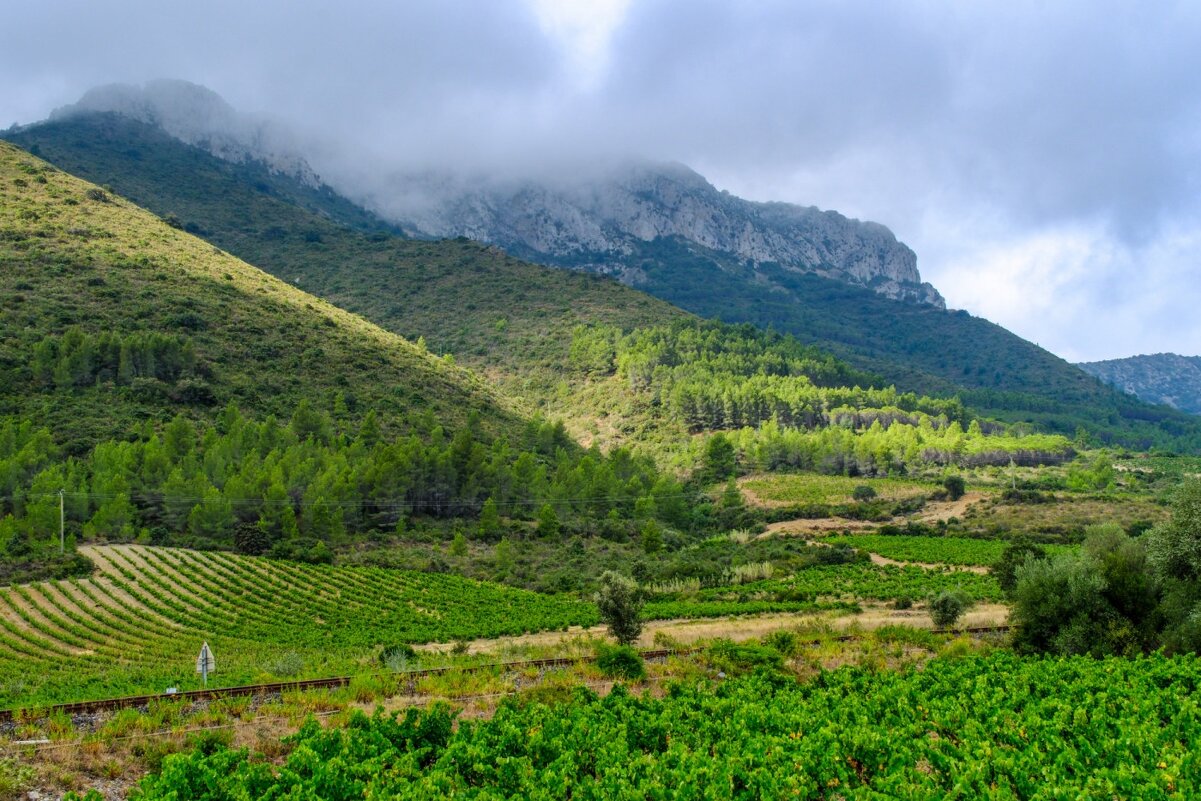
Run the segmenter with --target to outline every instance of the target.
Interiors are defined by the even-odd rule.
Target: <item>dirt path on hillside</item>
[[[869,630],[888,625],[904,625],[920,628],[932,628],[933,624],[927,612],[922,609],[896,610],[884,605],[868,606],[860,614],[838,615],[830,613],[776,613],[752,616],[647,621],[636,645],[641,648],[653,648],[656,634],[661,633],[679,642],[690,643],[705,639],[726,638],[738,641],[760,637],[773,631],[787,628],[828,626],[841,630],[856,627]],[[573,627],[565,631],[539,633],[470,641],[468,653],[489,653],[517,647],[556,646],[572,641],[607,637],[607,630],[603,625],[589,628]],[[1000,604],[977,604],[961,620],[962,626],[984,626],[1004,624],[1008,618],[1008,608]],[[445,642],[416,646],[417,650],[448,651],[454,646]]]
[[[779,536],[821,537],[846,531],[863,533],[875,529],[876,524],[864,521],[839,518],[819,518],[813,519],[800,518],[769,524],[764,532],[758,535],[757,539],[762,539]]]

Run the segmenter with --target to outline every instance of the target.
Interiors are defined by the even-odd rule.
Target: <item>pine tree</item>
[[[558,516],[553,507],[549,504],[544,504],[539,511],[537,519],[537,532],[540,537],[548,539],[558,539],[560,532],[560,522]]]
[[[214,487],[210,486],[205,489],[201,502],[194,506],[188,518],[189,531],[195,537],[212,541],[228,539],[231,535],[235,520],[230,502]]]
[[[486,541],[491,541],[499,534],[501,522],[499,514],[495,500],[490,496],[485,502],[481,509],[479,521],[479,529],[480,537]]]

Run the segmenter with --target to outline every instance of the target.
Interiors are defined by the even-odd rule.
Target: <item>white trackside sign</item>
[[[215,658],[207,642],[202,645],[200,653],[196,661],[196,672],[201,673],[205,685],[207,685],[207,678],[209,673],[215,672],[216,667]]]

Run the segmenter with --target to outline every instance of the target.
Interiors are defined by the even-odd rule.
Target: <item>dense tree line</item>
[[[988,434],[975,420],[965,429],[956,421],[943,426],[939,419],[921,415],[917,422],[875,419],[865,428],[858,430],[842,426],[834,426],[810,431],[782,426],[770,421],[757,428],[747,428],[716,436],[728,437],[737,453],[739,462],[748,470],[808,470],[831,474],[858,475],[886,475],[902,473],[910,467],[925,464],[972,466],[1017,464],[1022,465],[1055,464],[1071,459],[1075,454],[1070,440],[1060,435],[1030,434]]]
[[[659,473],[651,462],[620,448],[607,455],[575,446],[560,423],[531,422],[521,443],[485,438],[472,423],[451,434],[430,419],[415,426],[418,433],[390,440],[382,437],[374,413],[368,413],[355,431],[338,431],[329,415],[301,401],[289,421],[248,419],[230,405],[212,426],[198,425],[180,415],[159,431],[148,430],[132,441],[112,440],[98,444],[85,459],[63,459],[50,433],[27,422],[0,422],[0,544],[11,558],[57,549],[59,490],[63,489],[68,528],[88,539],[146,539],[205,547],[237,545],[243,550],[287,552],[288,542],[321,541],[336,546],[368,532],[401,530],[415,516],[470,519],[475,536],[500,539],[502,518],[518,521],[546,536],[556,536],[561,527],[598,528],[599,522],[656,520],[673,527],[687,527],[691,513],[682,484]]]
[[[188,337],[145,331],[125,335],[111,332],[89,334],[74,326],[61,335],[46,336],[33,348],[33,378],[40,386],[64,389],[108,382],[127,386],[142,378],[172,383],[182,378],[192,376],[197,366],[196,352]]]
[[[649,394],[653,404],[661,405],[693,431],[734,429],[774,420],[784,426],[812,429],[834,425],[864,427],[875,421],[917,423],[921,416],[935,417],[941,426],[953,421],[966,424],[965,411],[958,399],[938,399],[897,392],[894,387],[878,388],[879,380],[860,372],[816,348],[804,346],[791,337],[762,332],[748,325],[732,326],[710,321],[682,321],[669,325],[639,328],[629,333],[607,326],[578,327],[574,332],[570,358],[575,370],[590,375],[618,375],[635,392]]]

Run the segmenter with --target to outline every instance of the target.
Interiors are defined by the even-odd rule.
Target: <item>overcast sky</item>
[[[1102,359],[1156,351],[1201,352],[1201,2],[849,2],[657,0],[445,0],[169,2],[162,0],[9,0],[0,34],[0,124],[35,122],[96,84],[180,77],[211,87],[241,110],[263,112],[340,148],[342,156],[365,162],[506,164],[625,154],[683,161],[735,195],[815,205],[886,224],[917,252],[919,268],[953,306],[987,317],[1069,359]]]

